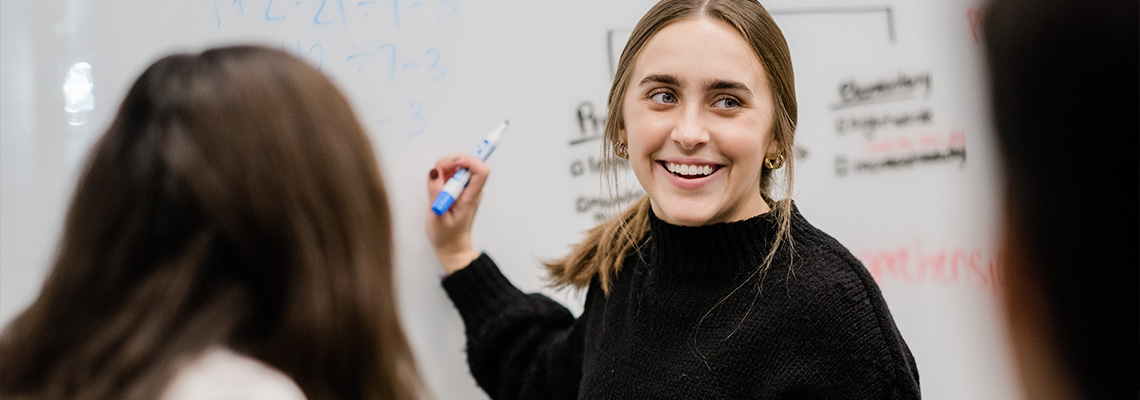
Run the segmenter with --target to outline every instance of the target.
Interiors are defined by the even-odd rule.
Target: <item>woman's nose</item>
[[[701,111],[696,107],[689,106],[681,115],[671,134],[671,139],[681,147],[686,150],[692,150],[709,141],[709,133],[702,121]]]

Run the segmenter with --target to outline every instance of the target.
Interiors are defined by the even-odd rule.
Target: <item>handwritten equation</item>
[[[433,19],[437,22],[443,22],[456,14],[460,8],[457,0],[437,0],[431,1],[415,0],[240,0],[212,0],[215,22],[218,27],[241,20],[258,19],[270,22],[299,20],[309,22],[315,26],[338,25],[345,26],[362,23],[375,24],[391,23],[394,27],[399,28],[409,23],[409,18],[419,22],[424,18]]]
[[[397,134],[405,138],[413,138],[429,130],[431,102],[415,96],[431,85],[445,79],[449,72],[446,54],[439,46],[426,41],[405,39],[409,37],[422,37],[415,32],[435,29],[451,20],[461,10],[458,0],[211,0],[213,14],[211,23],[220,31],[247,35],[250,30],[279,38],[279,47],[309,62],[332,80],[340,82],[345,90],[367,93],[382,93],[384,106],[356,108],[366,124],[378,126],[381,132]]]
[[[384,78],[388,83],[405,82],[433,83],[443,78],[447,73],[442,52],[436,48],[428,48],[424,49],[414,48],[410,50],[395,43],[389,42],[372,45],[365,45],[334,43],[330,45],[320,42],[310,42],[298,39],[292,43],[281,42],[281,50],[292,52],[311,63],[332,79],[336,79],[335,72],[326,67],[330,63],[339,63],[340,69],[351,72],[378,75]]]

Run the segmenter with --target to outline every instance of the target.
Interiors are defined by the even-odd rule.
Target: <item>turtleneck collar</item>
[[[734,275],[744,272],[751,272],[761,265],[778,231],[778,221],[775,210],[745,220],[694,227],[672,225],[660,219],[649,209],[649,242],[646,262],[655,270],[689,276],[715,276]],[[801,217],[792,203],[793,222]]]

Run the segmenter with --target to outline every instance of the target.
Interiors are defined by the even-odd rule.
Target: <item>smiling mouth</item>
[[[708,176],[720,169],[721,165],[695,165],[666,162],[658,161],[666,170],[676,176],[686,179],[695,179]]]

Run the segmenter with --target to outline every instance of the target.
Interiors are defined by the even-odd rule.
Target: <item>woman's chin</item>
[[[694,209],[691,207],[678,206],[676,207],[654,207],[654,212],[657,217],[663,221],[673,225],[684,226],[701,226],[710,224],[713,215],[698,209]]]

